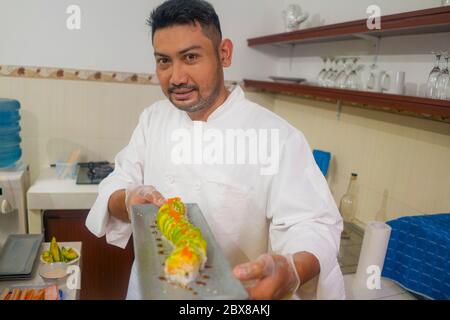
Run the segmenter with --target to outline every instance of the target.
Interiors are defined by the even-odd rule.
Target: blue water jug
[[[20,145],[21,141],[20,132],[20,116],[19,112],[20,106],[19,102],[15,100],[5,99],[0,99],[0,168],[4,168],[14,166],[17,161],[22,157],[22,151]]]

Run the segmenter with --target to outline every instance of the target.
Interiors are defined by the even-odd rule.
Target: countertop
[[[15,287],[23,288],[34,287],[49,286],[56,283],[63,292],[63,300],[78,300],[79,296],[80,290],[72,289],[68,289],[65,280],[56,282],[54,281],[49,281],[45,280],[40,276],[38,271],[41,264],[40,257],[42,251],[49,247],[49,243],[43,243],[39,252],[37,259],[39,259],[35,264],[33,271],[33,278],[29,280],[0,281],[0,293],[6,288],[17,288]],[[80,254],[80,259],[71,265],[82,267],[81,266],[83,254],[82,251],[82,242],[61,242],[57,245],[67,247],[71,247],[77,250]],[[81,278],[79,283],[81,284]]]
[[[77,185],[75,179],[59,179],[54,168],[45,167],[41,169],[39,177],[29,189],[27,193],[28,221],[28,225],[29,233],[39,234],[43,232],[42,213],[43,210],[89,210],[95,202],[98,192],[98,185]]]
[[[417,300],[417,298],[393,281],[385,278],[381,278],[381,288],[379,289],[370,290],[357,287],[354,286],[354,282],[356,274],[344,274],[344,280],[346,295],[346,300]]]
[[[28,209],[90,209],[94,203],[98,193],[98,185],[77,185],[75,179],[58,179],[55,168],[42,168],[39,177],[29,189],[27,193]]]

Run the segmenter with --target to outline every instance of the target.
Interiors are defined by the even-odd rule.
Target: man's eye
[[[185,56],[186,61],[189,63],[195,62],[197,60],[198,56],[195,54],[189,54]]]
[[[158,60],[157,58],[157,63],[161,65],[163,65],[168,64],[169,60],[166,58],[159,58]]]

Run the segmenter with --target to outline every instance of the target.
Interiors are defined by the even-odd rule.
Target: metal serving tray
[[[0,255],[0,280],[25,279],[31,277],[34,264],[36,260],[43,238],[43,234],[37,235],[10,235],[2,248]]]
[[[158,209],[155,205],[138,205],[133,207],[132,222],[135,258],[141,295],[143,299],[160,300],[241,300],[248,299],[248,295],[241,282],[233,276],[231,267],[213,235],[202,213],[197,204],[186,204],[188,217],[191,223],[201,229],[203,236],[207,242],[207,260],[205,269],[201,272],[197,279],[190,284],[187,289],[167,282],[164,276],[164,262],[173,249],[171,244],[164,238],[156,225],[156,216]]]

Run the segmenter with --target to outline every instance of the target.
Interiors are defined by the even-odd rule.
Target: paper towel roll
[[[355,278],[355,285],[362,287],[366,287],[367,280],[371,273],[367,273],[367,269],[371,266],[378,266],[381,273],[383,268],[391,231],[391,227],[384,222],[372,221],[367,224],[365,231],[360,255]]]

